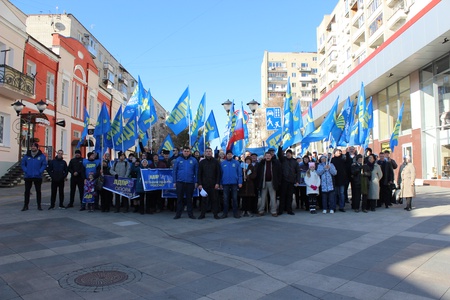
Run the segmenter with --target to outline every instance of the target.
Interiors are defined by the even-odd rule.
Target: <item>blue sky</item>
[[[189,84],[193,115],[202,96],[206,91],[206,106],[207,115],[212,108],[222,135],[227,115],[220,104],[227,99],[233,100],[240,106],[241,100],[247,111],[246,103],[254,99],[260,102],[260,69],[264,51],[283,52],[307,52],[316,51],[316,29],[325,15],[331,13],[339,0],[291,0],[281,1],[259,0],[239,0],[144,1],[130,0],[126,1],[46,0],[9,0],[26,14],[51,13],[71,13],[92,33],[135,78],[140,76],[145,88],[150,88],[153,96],[165,109],[170,111],[184,90]]]

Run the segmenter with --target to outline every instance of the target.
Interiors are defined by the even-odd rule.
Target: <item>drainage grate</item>
[[[141,280],[142,274],[138,270],[124,266],[120,264],[107,264],[75,271],[66,275],[58,281],[62,288],[68,289],[73,291],[94,292],[99,292],[109,290],[127,284]]]

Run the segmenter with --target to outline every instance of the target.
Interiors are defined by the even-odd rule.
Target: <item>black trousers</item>
[[[385,207],[387,207],[391,204],[391,200],[392,192],[389,186],[389,185],[380,184],[380,196],[378,205],[379,207],[383,205],[384,203]]]
[[[52,180],[51,185],[51,206],[52,208],[55,207],[56,198],[56,194],[59,193],[59,206],[61,207],[65,206],[63,205],[64,201],[64,190],[65,182],[64,180],[58,181],[56,181]]]
[[[284,211],[291,212],[292,212],[292,204],[293,196],[295,189],[294,183],[286,182],[287,181],[282,181],[280,195],[280,200],[278,210],[278,214],[282,214]]]
[[[101,208],[102,212],[109,212],[112,204],[113,194],[112,192],[105,189],[102,189],[100,192],[101,204]]]
[[[30,194],[33,183],[35,187],[36,197],[38,208],[41,204],[41,192],[42,178],[26,178],[24,179],[25,183],[25,187],[24,202],[24,206],[28,207],[30,200]]]
[[[211,185],[202,185],[202,187],[206,192],[209,195],[206,197],[201,197],[200,195],[200,203],[201,215],[203,216],[205,215],[208,208],[210,206],[213,213],[213,215],[217,215],[219,212],[219,203],[218,192],[215,188],[215,184]]]
[[[72,176],[70,180],[70,196],[69,205],[73,205],[76,191],[76,188],[78,188],[79,194],[80,203],[82,202],[84,191],[84,180],[79,176]]]
[[[358,210],[360,209],[361,195],[361,186],[352,183],[351,188],[352,186],[352,203],[351,205],[353,210]]]

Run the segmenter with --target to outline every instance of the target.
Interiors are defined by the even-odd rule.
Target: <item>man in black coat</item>
[[[345,196],[344,191],[348,181],[349,176],[347,174],[347,168],[345,160],[340,149],[334,149],[334,156],[331,160],[336,169],[337,173],[334,178],[335,188],[337,199],[336,203],[339,204],[339,211],[345,212]]]
[[[285,210],[290,215],[294,215],[292,208],[293,195],[295,191],[295,184],[299,184],[300,180],[300,169],[296,159],[293,157],[291,149],[286,150],[286,156],[283,155],[282,147],[280,146],[278,150],[278,157],[281,164],[282,176],[280,196],[280,200],[278,210],[278,215],[282,215]]]
[[[212,210],[215,219],[221,219],[218,215],[219,209],[219,200],[217,191],[219,187],[220,183],[221,175],[221,167],[217,159],[213,158],[213,151],[209,146],[205,150],[205,158],[199,162],[199,166],[197,179],[198,181],[198,187],[200,191],[204,189],[208,195],[205,197],[200,197],[200,202],[201,213],[198,219],[202,219],[205,218],[208,202],[209,200]]]
[[[51,178],[51,204],[48,210],[51,210],[55,208],[56,197],[56,193],[59,192],[59,209],[65,209],[63,202],[64,202],[64,188],[65,180],[68,174],[68,167],[66,162],[63,158],[63,150],[58,150],[56,157],[52,160],[50,160],[47,167],[47,171]]]
[[[76,149],[75,153],[75,157],[71,159],[68,166],[68,170],[71,175],[70,182],[70,201],[66,208],[70,208],[73,207],[76,188],[78,187],[79,194],[80,198],[80,202],[82,201],[84,192],[84,190],[85,168],[83,164],[83,159],[81,156],[81,151]]]
[[[379,160],[377,162],[380,166],[384,177],[381,178],[379,183],[380,187],[380,191],[379,202],[377,203],[377,207],[381,207],[383,203],[386,209],[390,207],[391,201],[392,191],[390,187],[394,180],[394,173],[392,163],[385,156],[384,152],[380,152],[379,156]]]

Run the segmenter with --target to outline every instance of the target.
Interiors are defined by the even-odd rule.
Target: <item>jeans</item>
[[[340,186],[336,186],[336,195],[339,205],[339,209],[344,209],[345,205],[345,197],[344,193],[345,187],[344,185],[338,185]]]
[[[223,214],[226,215],[228,214],[228,209],[230,197],[231,195],[233,213],[235,216],[238,212],[238,208],[237,195],[238,185],[234,184],[226,184],[224,185],[223,186],[224,199],[223,208]]]
[[[336,206],[335,191],[330,191],[328,192],[322,192],[322,206],[323,210],[336,210]]]

